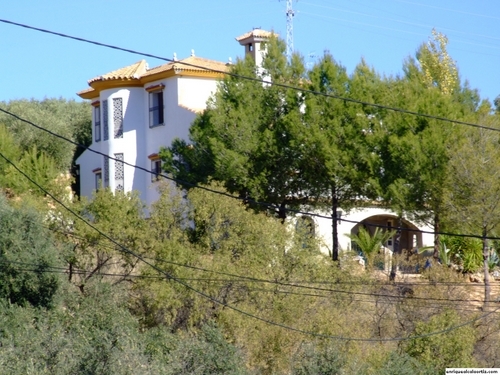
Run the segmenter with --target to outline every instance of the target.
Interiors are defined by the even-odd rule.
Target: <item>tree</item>
[[[360,227],[359,232],[354,235],[350,234],[349,237],[359,248],[365,256],[367,260],[367,269],[371,270],[373,266],[373,261],[376,254],[387,240],[395,235],[396,231],[390,231],[392,230],[385,231],[377,227],[371,235],[369,231],[362,227]]]
[[[423,361],[419,361],[405,353],[391,352],[386,361],[383,367],[376,372],[381,375],[428,375],[435,374],[435,369],[431,366]]]
[[[386,113],[381,120],[382,124],[378,129],[377,135],[382,174],[379,180],[380,194],[384,199],[398,214],[401,219],[404,213],[417,220],[433,224],[435,233],[434,246],[434,256],[437,260],[439,253],[439,233],[441,229],[441,218],[444,213],[443,198],[446,188],[445,184],[448,172],[448,162],[460,135],[460,130],[457,125],[444,122],[434,118],[406,114],[395,111]],[[474,107],[467,98],[470,93],[466,86],[460,87],[456,66],[447,53],[446,48],[447,38],[441,34],[433,32],[435,40],[426,45],[422,45],[416,53],[419,64],[411,58],[406,61],[403,68],[406,76],[393,80],[390,84],[393,95],[388,102],[391,106],[438,117],[469,121],[473,113]],[[395,252],[400,252],[400,248],[395,248]]]
[[[474,367],[473,350],[476,339],[472,327],[468,325],[452,331],[444,335],[425,336],[429,333],[447,329],[457,325],[461,322],[460,315],[455,311],[451,310],[447,310],[430,318],[428,322],[417,322],[413,335],[417,337],[408,341],[404,348],[405,352],[420,362],[432,367],[436,371],[441,371],[446,368],[453,367]]]
[[[292,369],[291,374],[296,375],[307,375],[311,374],[334,375],[344,373],[343,368],[347,359],[345,354],[341,353],[339,345],[323,345],[326,347],[322,347],[313,341],[312,343],[303,344],[298,352],[292,360]]]
[[[104,283],[96,283],[88,287],[89,295],[84,295],[74,290],[72,286],[66,284],[58,297],[58,303],[52,310],[36,309],[29,306],[21,307],[0,301],[0,322],[2,329],[0,336],[0,362],[3,374],[18,375],[29,373],[62,375],[69,374],[117,374],[121,375],[134,374],[168,373],[167,357],[162,353],[151,353],[148,349],[150,334],[141,332],[136,316],[132,316],[126,306],[126,296],[121,289]],[[172,341],[172,334],[162,336]]]
[[[154,264],[173,277],[183,280],[199,276],[198,268],[214,270],[205,276],[207,281],[197,285],[203,292],[227,303],[246,300],[252,294],[231,281],[211,283],[210,279],[218,279],[221,273],[237,273],[244,269],[247,277],[261,277],[265,275],[272,278],[282,277],[282,260],[288,243],[290,243],[290,250],[294,249],[290,234],[283,230],[283,226],[264,213],[256,214],[252,211],[248,211],[242,203],[235,203],[234,198],[220,196],[198,189],[189,190],[188,196],[189,204],[179,199],[171,189],[165,187],[158,202],[153,206],[151,214],[152,254]],[[174,281],[168,284],[161,280],[157,282],[146,279],[147,283],[140,283],[138,290],[142,295],[137,308],[148,310],[148,324],[155,325],[161,323],[170,326],[173,331],[189,329],[212,317],[222,313],[222,306],[207,300],[183,285]],[[156,275],[156,271],[146,268],[141,271],[146,275]],[[210,186],[218,190],[223,189],[219,183]],[[276,264],[276,268],[269,268],[269,264]],[[182,267],[184,263],[195,267]]]
[[[28,193],[34,196],[45,196],[45,192],[37,186],[18,170],[21,171],[37,184],[58,198],[68,198],[69,192],[70,180],[69,175],[60,173],[54,160],[42,151],[40,153],[35,144],[31,150],[25,151],[18,160],[10,160],[19,170],[9,163],[9,167],[5,171],[5,187],[9,188],[16,194],[20,195]]]
[[[140,199],[137,192],[126,193],[120,192],[113,193],[108,189],[100,189],[95,192],[92,200],[88,201],[84,199],[74,203],[73,209],[100,231],[112,238],[121,246],[115,244],[85,223],[64,211],[57,211],[50,223],[51,229],[58,231],[58,236],[72,244],[73,252],[69,254],[66,259],[69,268],[68,279],[78,285],[83,292],[87,282],[92,278],[108,271],[118,270],[123,277],[113,282],[117,283],[124,280],[140,266],[140,260],[130,252],[142,255],[147,254],[151,246],[148,228],[148,223],[145,219],[144,204]]]
[[[208,107],[195,121],[190,130],[190,142],[175,140],[172,146],[160,153],[165,162],[165,170],[173,174],[175,178],[192,183],[205,183],[212,179],[223,182],[227,189],[243,198],[267,202],[281,207],[279,217],[285,218],[285,205],[302,201],[309,193],[309,186],[302,180],[297,168],[300,156],[300,145],[296,134],[301,134],[303,125],[301,108],[304,98],[295,90],[238,78],[240,76],[271,79],[274,83],[282,83],[294,86],[299,86],[303,77],[304,67],[302,59],[295,55],[289,64],[284,54],[285,48],[284,42],[272,37],[267,45],[268,51],[263,63],[262,70],[258,69],[252,59],[239,60],[232,68],[233,75],[229,75],[224,78],[214,96],[208,103]]]
[[[489,303],[490,296],[489,269],[488,263],[489,253],[488,237],[496,233],[500,224],[500,188],[497,181],[500,176],[500,166],[498,162],[500,155],[498,145],[500,139],[495,131],[483,129],[468,129],[464,134],[459,148],[450,161],[450,173],[448,177],[448,188],[445,198],[445,202],[447,210],[447,218],[451,227],[471,233],[480,233],[483,240],[483,260],[485,291],[484,299],[485,305]],[[482,122],[487,123],[495,118],[490,117],[490,106],[485,103],[481,110],[483,114]],[[489,124],[498,127],[498,123]]]
[[[226,340],[220,330],[215,326],[211,324],[205,324],[200,330],[197,335],[191,335],[182,340],[178,340],[178,345],[173,352],[166,357],[171,359],[166,374],[173,375],[182,375],[186,374],[201,375],[213,375],[217,374],[236,375],[243,375],[248,373],[245,367],[243,358],[237,348]]]
[[[337,209],[341,207],[347,210],[358,204],[359,197],[368,195],[367,188],[371,170],[371,158],[367,144],[367,140],[363,132],[366,122],[358,117],[365,115],[357,107],[331,96],[350,97],[350,80],[344,67],[339,64],[328,53],[309,71],[310,90],[321,94],[309,95],[306,101],[306,112],[304,130],[301,141],[301,164],[299,170],[306,184],[314,189],[317,203],[330,206],[332,215],[332,257],[335,262],[338,258]]]
[[[423,74],[423,80],[427,87],[436,87],[445,95],[450,95],[459,87],[459,81],[458,70],[455,62],[449,55],[447,51],[448,38],[444,34],[440,33],[433,29],[432,36],[427,44],[422,45],[417,52],[417,59],[420,64],[421,70]]]
[[[0,125],[0,150],[5,158],[0,157],[0,187],[4,188],[8,186],[8,182],[9,180],[6,176],[9,169],[10,169],[11,165],[6,159],[17,162],[21,156],[21,150],[19,146],[16,142],[14,137],[8,130],[4,125]]]
[[[301,58],[295,54],[289,64],[284,54],[284,44],[281,40],[271,39],[262,69],[256,69],[252,60],[239,61],[233,68],[234,75],[225,77],[206,111],[196,119],[190,131],[190,143],[178,140],[162,154],[168,172],[173,173],[174,177],[191,183],[206,182],[211,178],[223,182],[227,189],[245,199],[267,202],[279,207],[278,216],[283,220],[286,216],[286,207],[301,205],[331,207],[333,236],[332,255],[334,260],[338,260],[337,215],[338,207],[350,208],[355,198],[360,195],[361,184],[365,188],[367,164],[362,132],[354,110],[341,101],[320,95],[306,95],[297,90],[238,78],[242,75],[269,79],[274,83],[306,88],[326,94],[348,95],[349,79],[344,68],[327,53],[309,73],[309,82],[304,79],[305,69]]]

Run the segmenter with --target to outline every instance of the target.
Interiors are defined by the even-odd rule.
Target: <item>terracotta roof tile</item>
[[[120,84],[124,84],[128,85],[127,81],[131,81],[130,84],[141,84],[146,83],[154,79],[154,75],[172,70],[179,70],[188,72],[225,72],[229,70],[228,65],[222,62],[208,59],[192,56],[182,60],[168,63],[148,70],[146,61],[142,60],[134,64],[124,67],[103,75],[93,78],[87,82],[92,87],[82,90],[76,94],[87,99],[97,97],[102,88],[95,86],[98,82],[109,82],[110,85],[115,81]],[[142,78],[146,78],[143,83]],[[95,96],[91,95],[95,92]]]
[[[195,71],[213,70],[220,71],[227,71],[228,69],[226,64],[218,61],[212,60],[207,59],[194,56],[189,57],[175,62],[170,62],[166,64],[156,67],[149,69],[146,73],[141,76],[144,77],[171,70],[176,69]]]
[[[147,64],[145,60],[141,60],[131,65],[121,68],[100,76],[94,78],[89,80],[89,84],[96,81],[101,81],[121,79],[122,80],[139,79],[147,70]]]
[[[77,95],[79,95],[93,92],[94,90],[95,92],[95,89],[91,87],[90,87],[88,88],[87,88],[78,92],[77,91]],[[98,96],[97,93],[96,96]]]
[[[242,35],[236,38],[237,41],[239,41],[252,37],[252,36],[258,38],[268,38],[272,36],[273,34],[277,36],[278,36],[278,34],[260,29],[255,29]]]

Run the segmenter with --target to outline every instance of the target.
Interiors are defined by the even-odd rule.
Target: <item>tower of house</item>
[[[245,47],[245,58],[248,54],[255,60],[256,66],[261,67],[264,55],[266,51],[266,43],[273,34],[272,32],[267,31],[257,28],[238,37],[236,39],[240,44]]]

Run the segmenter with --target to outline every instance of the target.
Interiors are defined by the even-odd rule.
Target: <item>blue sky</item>
[[[449,54],[456,60],[461,77],[468,80],[471,87],[479,90],[482,98],[494,99],[500,92],[500,1],[488,0],[294,0],[294,47],[311,65],[327,50],[351,72],[362,57],[380,73],[388,75],[400,74],[403,62],[408,56],[413,55],[420,44],[427,41],[433,27],[449,37]],[[0,18],[169,58],[176,52],[179,58],[188,57],[193,48],[197,56],[223,61],[243,56],[243,49],[234,39],[255,27],[277,31],[284,39],[286,35],[286,1],[270,0],[220,0],[212,1],[190,0],[177,1],[161,0],[44,0],[16,0],[2,3]],[[87,87],[87,80],[140,60],[140,56],[83,43],[6,24],[0,22],[0,101],[24,98],[60,97],[79,100],[75,93]],[[161,65],[163,61],[146,58],[150,67]]]

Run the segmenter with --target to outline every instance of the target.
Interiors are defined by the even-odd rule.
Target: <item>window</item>
[[[95,183],[95,189],[97,190],[103,187],[102,182],[102,170],[101,168],[97,168],[92,171],[94,173]]]
[[[151,127],[159,126],[164,124],[164,102],[163,89],[158,91],[154,91],[149,93],[149,114],[150,118],[149,123]]]
[[[101,139],[101,112],[99,102],[97,102],[94,106],[94,138],[95,142],[99,142]]]
[[[96,173],[95,174],[95,189],[97,190],[101,188],[102,186],[102,172],[98,172]]]
[[[159,180],[162,171],[161,167],[162,165],[161,160],[158,154],[154,153],[150,155],[149,154],[148,158],[151,162],[151,181],[154,182]]]
[[[160,176],[162,171],[161,168],[161,159],[154,159],[156,160],[151,160],[151,173],[152,171],[151,177],[151,181],[154,182],[159,180],[161,176]]]

